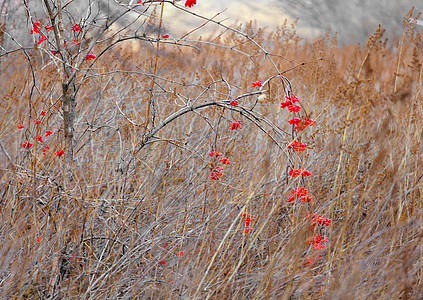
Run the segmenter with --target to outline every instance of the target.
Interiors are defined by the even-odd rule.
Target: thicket
[[[86,28],[96,29],[92,22],[78,29],[80,18],[62,25],[75,37],[73,48],[51,49],[53,38],[38,42],[52,19],[29,19],[28,36],[33,29],[34,44],[32,48],[6,49],[1,57],[0,180],[0,298],[116,298],[317,299],[418,299],[423,297],[423,241],[422,164],[423,113],[422,98],[423,70],[423,33],[416,26],[413,10],[404,19],[404,32],[399,41],[385,41],[383,28],[377,28],[365,45],[338,46],[335,36],[325,35],[314,41],[304,41],[287,22],[269,35],[251,24],[223,28],[221,33],[198,40],[170,36],[160,31],[135,35],[131,26],[117,33],[110,29],[96,42]],[[73,138],[66,131],[64,86],[67,76],[74,76],[75,113]],[[160,0],[142,4],[147,22],[160,29]],[[287,122],[295,116],[315,120],[302,130]],[[281,108],[281,102],[293,101],[294,94],[299,99],[300,113]],[[303,175],[294,178],[293,169],[300,169]],[[120,43],[128,36],[134,37],[131,43]],[[179,9],[194,17],[180,2]],[[1,38],[11,38],[4,29]]]

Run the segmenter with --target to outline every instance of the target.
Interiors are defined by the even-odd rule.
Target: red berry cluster
[[[286,148],[291,148],[295,151],[304,151],[307,146],[307,144],[304,144],[298,141],[299,140],[295,140]]]
[[[312,245],[312,249],[319,250],[326,250],[326,242],[328,242],[328,241],[327,237],[320,235],[316,235],[318,236],[313,236],[307,239],[307,244]]]
[[[56,151],[57,156],[59,157],[63,155],[64,153],[64,149],[60,149]]]
[[[22,144],[22,146],[23,148],[28,149],[32,147],[34,143],[26,142]],[[44,143],[43,136],[41,135],[37,135],[39,136],[35,137],[35,140],[38,140],[39,143]],[[61,157],[64,153],[64,150],[62,149],[60,149],[56,151],[57,156]],[[50,149],[50,147],[46,145],[47,146],[44,146],[42,154],[45,155],[46,155],[46,151]],[[45,137],[47,137],[53,134],[53,131],[49,130],[46,130]],[[34,121],[35,125],[38,125],[42,123],[42,121],[38,119],[35,119]],[[22,124],[20,124],[16,126],[20,129],[23,129],[25,126]],[[47,112],[46,111],[42,111],[41,114],[41,116],[45,116]]]
[[[37,43],[40,44],[48,39],[41,31],[42,26],[40,22],[33,22],[33,27],[30,32],[32,34],[36,33],[40,35],[40,37]],[[72,31],[76,33],[81,31],[81,28],[79,24],[73,24],[75,25],[71,26],[70,31]],[[88,54],[85,59],[87,62],[87,60],[91,60],[96,58],[96,54]],[[82,44],[76,39],[72,39],[74,40],[68,43],[71,45],[78,45]],[[45,26],[45,28],[48,32],[52,30],[53,26],[49,24]],[[55,50],[51,50],[52,55],[60,54],[59,53],[59,51]],[[67,40],[64,40],[64,44],[65,48],[68,42]],[[140,3],[141,1],[137,2]]]
[[[22,148],[27,148],[28,149],[32,147],[34,145],[32,143],[26,142],[22,145],[24,147]]]
[[[304,202],[310,202],[312,198],[312,197],[309,196],[309,191],[303,187],[299,188],[294,188],[291,195],[287,200],[287,202],[291,202],[297,199],[301,199],[303,203]]]
[[[303,264],[304,266],[308,266],[315,262],[316,262],[323,256],[320,254],[319,254],[315,255],[315,256],[311,258],[307,257],[305,258]]]
[[[255,221],[254,216],[246,213],[241,213],[241,216],[244,216],[244,220],[245,224],[244,229],[244,233],[253,233],[256,231],[251,227],[250,226],[251,222]]]
[[[87,62],[87,60],[91,60],[96,58],[96,55],[94,54],[88,54],[85,59]]]
[[[296,112],[300,111],[301,107],[301,106],[294,104],[295,102],[299,101],[297,97],[293,95],[289,96],[285,96],[285,98],[288,100],[281,102],[281,107],[283,110],[286,106],[290,112]]]
[[[311,250],[319,252],[312,257],[306,257],[303,263],[306,266],[316,262],[322,257],[321,251],[325,251],[328,240],[325,236],[317,235],[307,239],[307,244],[311,245]],[[292,202],[299,199],[303,202],[311,202],[312,198],[309,194],[309,191],[303,187],[298,187],[291,190],[291,195],[287,200],[287,202]],[[290,125],[295,125],[294,129],[298,131],[303,130],[316,122],[306,117],[303,119],[295,117],[288,121]],[[294,103],[299,101],[297,97],[291,94],[292,95],[284,97],[288,100],[281,102],[281,109],[287,107],[290,112],[298,112],[302,108]],[[331,222],[331,220],[323,217],[318,214],[314,214],[311,219],[311,228],[314,229],[319,224],[328,226]],[[294,177],[301,175],[304,176],[310,176],[311,172],[306,169],[298,169],[292,168],[289,172],[289,176]],[[297,151],[304,151],[307,145],[297,140],[295,140],[286,147]],[[305,218],[309,218],[308,214]]]
[[[50,147],[46,145],[43,150],[43,155],[46,155],[46,151],[50,149]]]
[[[235,121],[237,122],[233,122],[230,126],[230,130],[234,130],[238,129],[241,125],[241,121]]]
[[[311,227],[314,228],[319,224],[329,226],[330,222],[331,224],[331,219],[325,218],[324,218],[318,214],[314,214],[311,220]],[[308,216],[305,217],[308,218]]]
[[[33,28],[31,29],[30,34],[32,34],[36,33],[40,35],[40,37],[37,43],[37,44],[41,44],[44,41],[48,39],[42,34],[41,30],[41,26],[40,22],[34,22],[33,24]],[[46,27],[47,31],[50,31],[51,29],[52,28],[48,24]]]
[[[70,30],[73,31],[81,31],[81,29],[79,25],[80,24],[74,24],[76,25],[72,26]]]
[[[223,167],[219,166],[214,166],[216,165],[212,162],[210,162],[210,164],[212,167],[210,170],[210,178],[213,180],[219,180],[222,175]],[[217,151],[211,151],[209,154],[209,156],[218,158],[219,157],[223,155],[223,154]],[[230,162],[228,158],[223,158],[219,160],[222,164],[223,165],[229,165],[230,163]]]
[[[177,253],[172,250],[176,247],[174,247],[170,249],[168,248],[169,244],[167,241],[166,244],[163,245],[164,250],[165,248],[166,253],[165,257],[163,257],[162,260],[159,260],[158,263],[159,266],[166,267],[168,266],[168,261],[164,259],[166,257],[170,254],[173,253],[173,256],[178,257],[181,261],[184,257],[186,261],[187,260],[188,260],[194,256],[197,252],[195,249],[193,252],[185,252],[184,254],[184,251],[177,252]],[[174,284],[174,282],[173,281],[169,279],[168,282],[172,284]],[[172,261],[172,259],[168,259],[171,261]]]
[[[294,128],[295,129],[298,131],[305,129],[306,127],[315,123],[316,122],[311,119],[309,119],[306,117],[303,119],[297,118],[293,118],[287,122],[291,123],[289,124],[295,125]]]
[[[311,171],[310,173],[307,169],[291,169],[289,173],[290,176],[293,177],[300,175],[306,176],[310,176],[311,175]]]
[[[252,83],[253,88],[254,87],[258,87],[256,86],[261,87],[262,87],[262,81],[260,80],[257,81]]]
[[[309,238],[308,237],[307,244],[312,245],[311,249],[314,250],[321,251],[325,251],[326,249],[326,244],[328,241],[327,237],[321,235],[317,235]],[[318,261],[322,256],[323,255],[319,253],[314,256],[315,257],[310,258],[308,257],[304,259],[303,265],[307,266]]]
[[[186,0],[185,5],[185,7],[189,7],[190,8],[197,4],[196,0]]]

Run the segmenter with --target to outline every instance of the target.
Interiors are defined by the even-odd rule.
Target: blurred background
[[[316,38],[321,34],[329,31],[333,34],[337,34],[339,45],[358,42],[365,43],[368,36],[374,32],[380,23],[387,32],[384,37],[393,38],[400,36],[402,32],[402,22],[405,15],[414,6],[416,11],[421,12],[423,8],[422,0],[383,0],[379,1],[359,0],[323,0],[319,1],[305,0],[263,0],[259,1],[247,0],[218,0],[212,1],[198,0],[196,5],[188,10],[207,17],[212,17],[216,15],[215,20],[223,21],[227,25],[244,25],[251,20],[256,21],[256,26],[271,32],[287,20],[289,25],[297,20],[295,28],[301,37],[308,39]],[[177,9],[168,3],[165,7],[164,21],[164,27],[167,32],[175,37],[180,36],[202,24],[204,20],[190,17],[184,12]],[[0,23],[5,25],[6,30],[11,33],[20,28],[30,28],[25,19],[26,10],[21,0],[0,0]],[[120,10],[116,0],[101,0],[93,2],[91,8],[94,12],[98,10],[106,14]],[[41,5],[41,1],[32,1],[28,4],[34,13],[33,18],[44,18],[45,14]],[[194,32],[190,37],[208,36],[213,30],[222,31],[218,27],[210,24]],[[82,3],[78,4],[79,15],[83,16],[88,10],[83,7]],[[136,0],[124,0],[119,2],[126,4],[135,4]],[[143,9],[141,5],[137,10],[141,13]],[[184,0],[178,1],[180,5],[184,5]],[[419,26],[423,26],[423,21],[419,21]],[[137,14],[133,12],[132,17],[136,18]]]
[[[238,0],[228,1],[224,0],[208,1],[199,0],[193,11],[210,16],[222,11],[220,18],[234,24],[245,23],[251,20],[256,20],[259,27],[266,28],[270,31],[283,23],[286,18],[289,24],[298,18],[297,29],[301,36],[312,39],[323,33],[330,31],[337,34],[340,44],[360,42],[365,43],[368,36],[376,30],[380,23],[387,32],[387,37],[397,37],[401,35],[403,19],[413,6],[418,11],[423,11],[423,2],[419,0],[383,0],[379,1],[359,0],[322,0],[318,1],[308,0],[264,0],[260,1],[244,0]],[[180,13],[173,10],[168,10],[176,19]]]

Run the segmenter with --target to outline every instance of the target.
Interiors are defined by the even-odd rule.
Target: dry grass
[[[415,30],[405,32],[401,41],[385,44],[380,31],[376,32],[365,47],[352,45],[339,48],[334,38],[327,36],[313,42],[301,41],[293,30],[283,27],[269,37],[249,24],[245,30],[269,50],[281,71],[303,63],[285,74],[291,81],[295,93],[308,113],[317,123],[300,134],[300,138],[311,146],[304,154],[290,154],[291,160],[313,172],[303,183],[314,196],[312,203],[286,202],[292,190],[299,182],[287,176],[288,158],[269,136],[284,146],[292,140],[288,113],[279,108],[285,94],[280,83],[274,80],[264,87],[268,97],[256,105],[259,113],[290,134],[282,137],[263,122],[260,128],[238,113],[221,107],[206,108],[180,117],[159,132],[156,139],[136,154],[133,164],[124,175],[118,170],[137,146],[143,127],[156,49],[146,46],[134,52],[129,48],[115,48],[108,59],[98,59],[92,76],[85,81],[77,99],[77,140],[72,177],[68,176],[64,163],[54,152],[63,146],[58,80],[54,66],[43,64],[46,58],[35,49],[30,51],[37,88],[32,89],[33,79],[25,55],[17,54],[2,58],[0,140],[2,145],[0,171],[1,242],[0,251],[0,298],[58,298],[83,299],[140,298],[153,299],[176,298],[253,299],[423,299],[423,235],[422,168],[423,109],[422,102],[423,53],[422,34]],[[196,101],[225,100],[252,90],[251,82],[273,76],[274,70],[257,50],[242,37],[227,33],[213,42],[234,45],[239,50],[251,54],[252,58],[229,49],[203,44],[200,51],[183,48],[182,53],[172,45],[162,45],[159,53],[154,99],[157,123],[178,109],[182,100],[200,98]],[[312,253],[305,239],[314,234],[323,234],[329,237],[328,249],[317,263],[303,267],[303,259]],[[209,180],[210,150],[218,150],[231,160],[220,181]],[[46,156],[42,155],[42,145],[35,143],[29,152],[20,145],[48,129],[56,133],[45,141],[51,148]],[[332,219],[330,226],[309,231],[304,215],[315,212]],[[253,214],[255,234],[243,234],[242,212]],[[256,102],[257,96],[240,99],[240,105],[248,107]],[[243,127],[236,131],[227,130],[234,120],[242,120]],[[39,126],[33,123],[43,109],[48,112]],[[18,123],[25,123],[25,129],[17,130]],[[110,72],[123,69],[129,72]]]

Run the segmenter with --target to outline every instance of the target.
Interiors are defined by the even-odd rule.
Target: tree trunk
[[[76,101],[75,96],[76,96],[75,85],[75,78],[71,82],[62,84],[62,90],[63,94],[62,101],[62,106],[64,122],[65,149],[66,156],[68,161],[72,161],[72,157],[74,148],[74,136],[75,128],[74,130]]]

